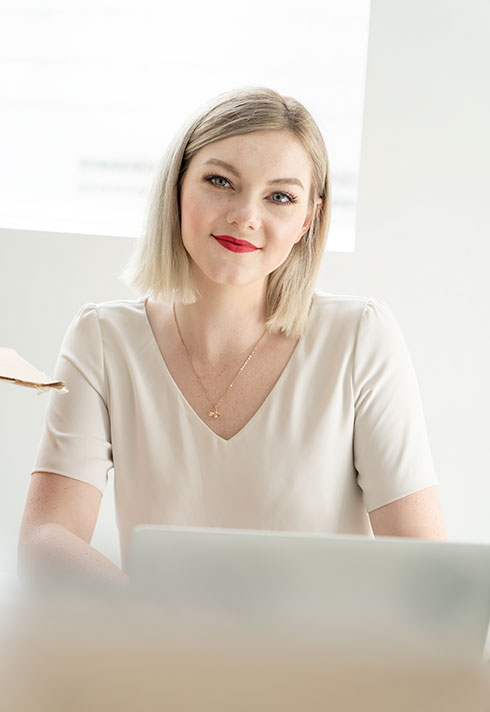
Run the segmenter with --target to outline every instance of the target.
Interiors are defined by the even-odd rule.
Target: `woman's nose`
[[[236,196],[228,207],[228,211],[226,217],[228,223],[235,225],[239,230],[244,231],[248,229],[257,230],[260,225],[260,218],[257,207],[253,199],[244,197],[242,198]]]

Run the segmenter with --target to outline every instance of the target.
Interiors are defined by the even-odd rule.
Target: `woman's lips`
[[[227,249],[231,251],[239,253],[250,252],[261,249],[246,241],[239,240],[230,236],[224,235],[212,235],[217,241],[220,244]]]

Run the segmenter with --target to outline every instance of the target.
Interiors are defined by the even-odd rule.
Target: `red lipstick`
[[[221,245],[231,251],[239,253],[250,252],[260,249],[254,245],[246,241],[242,240],[226,235],[212,235]]]

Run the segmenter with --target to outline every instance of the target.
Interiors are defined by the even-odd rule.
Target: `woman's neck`
[[[240,287],[216,284],[205,289],[199,288],[201,297],[192,304],[176,303],[175,308],[178,325],[187,348],[194,360],[203,362],[207,364],[222,363],[224,358],[236,358],[251,350],[264,332],[266,317],[266,283],[258,289],[255,285]]]

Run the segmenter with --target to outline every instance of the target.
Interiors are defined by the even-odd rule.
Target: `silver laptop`
[[[251,636],[280,640],[286,644],[351,654],[409,656],[415,659],[479,661],[486,658],[485,644],[490,618],[490,545],[356,536],[163,526],[140,526],[133,529],[128,564],[131,592],[157,605],[163,615],[186,628],[205,625],[232,629]]]

